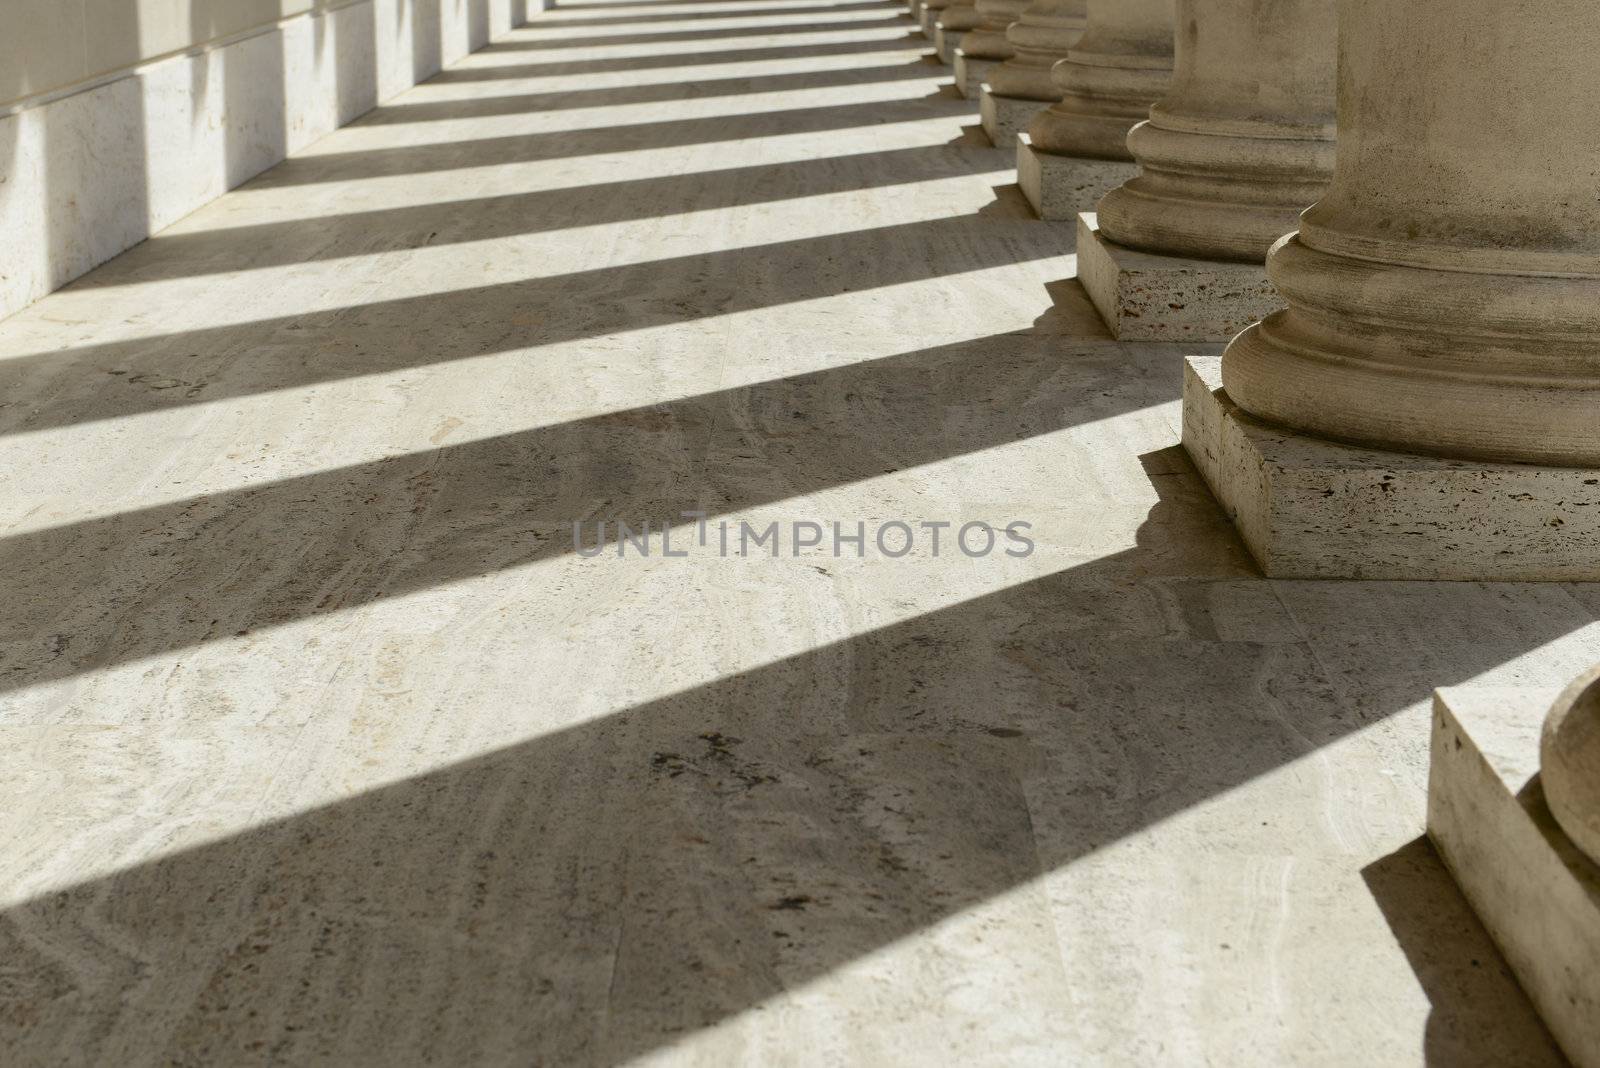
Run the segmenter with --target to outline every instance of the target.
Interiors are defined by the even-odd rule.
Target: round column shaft
[[[1336,0],[1177,0],[1176,60],[1170,88],[1128,136],[1127,146],[1140,165],[1140,174],[1103,198],[1096,209],[1101,233],[1119,245],[1164,255],[1261,263],[1276,240],[1296,227],[1299,215],[1326,190],[1335,166]]]
[[[1579,849],[1600,865],[1600,669],[1593,669],[1570,686],[1552,708],[1541,738],[1541,775],[1547,804],[1562,829]]]
[[[1034,118],[1027,130],[1034,149],[1060,155],[1109,160],[1132,160],[1125,141],[1130,127],[1147,117],[1150,106],[1164,93],[1172,73],[1174,0],[1088,0],[1086,29],[1082,37],[1052,69],[1052,79],[1061,95],[1060,101]]]
[[[1222,360],[1223,385],[1233,402],[1260,418],[1312,436],[1412,453],[1572,467],[1600,467],[1600,65],[1600,4],[1583,0],[1339,0],[1338,149],[1333,184],[1268,260],[1269,276],[1290,306],[1235,339]]]
[[[1054,102],[1060,99],[1061,91],[1051,78],[1051,69],[1083,35],[1086,25],[1086,0],[1034,0],[1008,28],[1007,37],[1015,54],[990,73],[989,85],[996,95],[1021,99]]]

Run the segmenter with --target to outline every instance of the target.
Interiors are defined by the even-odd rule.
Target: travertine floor
[[[1556,1055],[1421,835],[1431,687],[1563,682],[1600,656],[1600,589],[1577,587],[1264,582],[1177,446],[1180,352],[1108,341],[1072,278],[1072,226],[1031,220],[1001,153],[888,0],[645,1],[566,6],[0,326],[1,736],[0,1060],[7,1064],[438,1063],[1550,1064]],[[715,522],[1031,521],[1033,555],[940,553],[720,557]],[[576,554],[574,520],[674,521],[682,558]],[[692,509],[713,517],[708,546],[694,545]]]

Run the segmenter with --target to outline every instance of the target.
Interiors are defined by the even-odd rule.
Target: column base
[[[960,40],[968,30],[950,30],[936,25],[933,38],[936,51],[941,62],[947,65],[954,65]]]
[[[1183,258],[1141,252],[1118,245],[1104,237],[1092,212],[1079,213],[1076,245],[1078,278],[1114,337],[1119,340],[1150,341],[1226,342],[1251,324],[1284,307],[1284,302],[1267,278],[1265,265]]]
[[[1038,113],[1049,106],[1051,102],[997,95],[984,86],[980,100],[980,112],[983,129],[997,148],[1010,148],[1017,144],[1019,136]]]
[[[1182,443],[1265,574],[1272,578],[1499,581],[1600,581],[1600,470],[1445,459],[1347,446],[1273,427],[1236,408],[1221,387],[1221,357],[1188,356],[1183,391]]]
[[[1541,727],[1557,693],[1530,689],[1480,689],[1463,687],[1440,690],[1435,697],[1428,816],[1429,836],[1558,1043],[1578,1068],[1600,1068],[1600,900],[1600,868],[1574,846],[1551,815],[1538,782]]]
[[[936,43],[937,32],[936,21],[944,8],[937,9],[920,6],[917,17],[922,33],[927,39]]]
[[[1028,201],[1040,218],[1047,220],[1074,220],[1080,212],[1092,209],[1103,195],[1139,173],[1137,164],[1130,162],[1090,159],[1058,155],[1034,149],[1025,131],[1017,137],[1017,167],[1018,181]]]
[[[954,65],[956,87],[963,97],[973,101],[978,101],[982,94],[982,86],[990,71],[999,65],[1001,61],[970,56],[958,49],[956,53]]]

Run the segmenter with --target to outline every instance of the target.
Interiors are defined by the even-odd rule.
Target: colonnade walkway
[[[0,326],[1,820],[0,1041],[11,1063],[521,1063],[1555,1064],[1549,1040],[1422,834],[1431,689],[1441,685],[1561,685],[1600,658],[1600,590],[1587,586],[1264,581],[1178,445],[1181,349],[1110,341],[1073,277],[1072,224],[1039,222],[900,5],[888,0],[643,0],[562,5]],[[739,535],[774,524],[782,544],[738,554]]]

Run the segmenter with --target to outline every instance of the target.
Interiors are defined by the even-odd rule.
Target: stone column
[[[1082,36],[1086,26],[1086,0],[1034,0],[1006,32],[1015,54],[988,73],[988,90],[983,92],[980,103],[983,127],[995,147],[1010,148],[1016,143],[1017,136],[1039,111],[1061,99],[1061,91],[1052,80],[1051,69]]]
[[[1586,0],[1340,0],[1338,151],[1332,186],[1268,259],[1268,273],[1289,306],[1235,338],[1221,361],[1221,393],[1199,389],[1186,405],[1185,436],[1201,451],[1217,447],[1215,485],[1269,574],[1409,578],[1600,579],[1600,66],[1600,4]]]
[[[979,100],[982,86],[991,70],[1014,55],[1014,49],[1006,34],[1010,27],[1021,15],[1030,0],[976,0],[976,9],[980,17],[978,25],[963,37],[958,48],[955,66],[957,87],[968,100]]]
[[[1164,94],[1172,73],[1174,0],[1087,0],[1087,27],[1082,37],[1052,69],[1052,79],[1062,98],[1036,116],[1018,142],[1018,178],[1026,197],[1043,219],[1070,219],[1093,205],[1105,192],[1138,173],[1125,141],[1132,126],[1147,117],[1150,106]]]
[[[951,0],[935,17],[934,43],[940,61],[948,65],[955,64],[958,47],[964,35],[980,23],[980,16],[973,2],[966,0]]]
[[[918,19],[922,33],[931,41],[936,40],[936,23],[938,18],[949,5],[952,0],[921,0],[919,7]]]
[[[1299,215],[1324,193],[1333,174],[1335,152],[1336,0],[1177,0],[1176,58],[1171,88],[1127,138],[1140,173],[1107,195],[1092,214],[1079,219],[1079,277],[1116,338],[1128,340],[1224,341],[1283,305],[1266,276],[1264,264],[1270,246],[1296,226]]]

